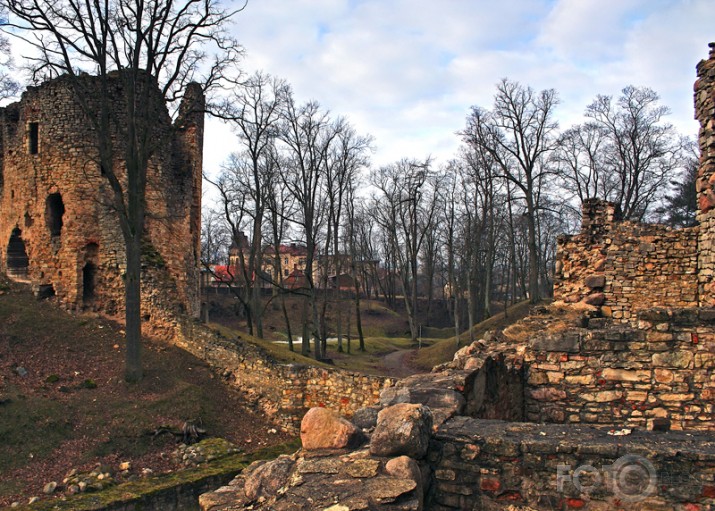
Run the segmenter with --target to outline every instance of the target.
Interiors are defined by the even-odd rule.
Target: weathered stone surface
[[[256,500],[259,496],[272,495],[287,483],[290,472],[295,467],[295,462],[291,457],[283,455],[272,461],[260,464],[246,471],[250,473],[246,479],[244,489],[246,497],[251,500]]]
[[[584,285],[592,289],[600,288],[604,287],[606,283],[606,279],[604,275],[588,275],[584,281]]]
[[[397,478],[410,480],[415,482],[417,486],[415,490],[420,504],[418,509],[422,509],[424,496],[423,475],[416,461],[407,456],[399,456],[399,457],[391,459],[385,464],[385,469],[388,474]]]
[[[450,373],[438,373],[419,374],[406,378],[393,388],[385,389],[381,394],[380,402],[384,407],[399,403],[405,403],[422,404],[428,407],[432,412],[434,426],[438,425],[463,411],[466,401],[463,395],[457,389],[464,390],[466,384],[465,380],[466,374],[462,372]]]
[[[555,334],[541,334],[531,340],[530,343],[531,348],[538,351],[555,351],[571,353],[577,353],[580,349],[580,335],[579,331],[569,331]]]
[[[381,408],[376,406],[372,406],[370,407],[364,407],[357,410],[352,416],[351,421],[357,428],[370,431],[376,426],[378,414]]]
[[[607,380],[625,381],[634,382],[649,382],[651,379],[651,370],[631,370],[607,368],[602,371],[602,377]]]
[[[0,238],[4,247],[0,256],[0,269],[30,283],[39,296],[52,294],[69,309],[85,308],[119,315],[124,308],[125,248],[118,217],[109,200],[108,182],[102,174],[96,153],[95,135],[73,91],[72,83],[64,76],[25,90],[19,102],[2,107],[2,157],[0,161]],[[204,101],[200,86],[192,84],[186,90],[177,125],[173,124],[163,98],[156,87],[148,86],[145,101],[150,106],[151,122],[147,136],[158,143],[151,150],[147,171],[147,211],[142,258],[142,313],[145,328],[168,339],[173,335],[171,321],[179,309],[193,317],[198,317],[200,304],[199,279],[201,189]],[[112,76],[107,85],[112,96],[109,103],[115,149],[114,170],[121,182],[125,179],[124,138],[118,132],[125,124],[124,94],[119,76]],[[98,92],[102,84],[100,78],[84,75],[79,78],[89,108],[98,109]],[[8,252],[22,255],[9,262]]]
[[[652,360],[653,365],[657,367],[679,368],[683,369],[688,367],[692,364],[694,356],[692,352],[685,351],[680,352],[664,353],[657,353],[653,355]]]
[[[355,478],[369,478],[374,477],[377,475],[380,464],[379,460],[367,459],[361,459],[351,462],[353,463],[348,464],[345,470],[348,475]]]
[[[300,455],[295,458],[282,457],[272,462],[259,462],[253,464],[227,486],[201,496],[200,501],[201,509],[207,511],[231,511],[245,509],[281,511],[340,509],[354,510],[417,511],[422,510],[421,481],[418,476],[417,481],[402,475],[395,476],[380,470],[382,460],[369,457],[368,451],[363,450],[345,454],[320,454],[320,458],[306,458]]]
[[[583,303],[590,305],[596,306],[600,306],[604,304],[606,300],[606,296],[603,292],[594,293],[590,294],[583,299]]]
[[[432,427],[432,415],[429,409],[422,405],[416,404],[401,403],[383,409],[378,416],[378,422],[370,440],[370,453],[379,456],[393,456],[406,455],[416,459],[421,459],[426,454]]]
[[[339,416],[334,411],[324,408],[317,407],[309,410],[304,417],[301,424],[301,441],[304,449],[308,450],[327,449],[339,449],[349,447],[356,447],[362,438],[360,432],[356,426]]]
[[[539,401],[545,401],[549,402],[556,401],[560,401],[566,399],[567,396],[565,391],[551,387],[542,387],[530,391],[530,394],[533,399]]]

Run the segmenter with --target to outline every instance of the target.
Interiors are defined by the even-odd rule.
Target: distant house
[[[250,244],[248,239],[243,232],[239,232],[237,238],[232,240],[231,246],[229,248],[229,266],[240,267],[240,257],[245,261],[247,261],[250,250]]]
[[[293,272],[300,272],[305,280],[304,272],[306,267],[308,251],[306,246],[300,244],[293,243],[279,245],[277,251],[274,245],[267,245],[263,250],[262,270],[275,281],[281,280],[274,275],[274,260],[277,253],[280,259],[280,266],[282,273],[282,277],[284,280],[290,277]]]
[[[310,287],[305,271],[300,269],[293,269],[283,280],[283,284],[285,288],[292,289],[306,289]]]

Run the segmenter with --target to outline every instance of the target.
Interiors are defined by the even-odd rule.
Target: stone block
[[[654,367],[678,368],[682,369],[687,368],[692,364],[694,356],[692,352],[682,351],[676,352],[665,352],[652,354],[652,363]]]
[[[602,378],[606,380],[610,380],[634,382],[650,382],[651,378],[651,370],[635,370],[617,369],[607,368],[602,371]]]
[[[555,352],[578,353],[580,350],[580,333],[577,331],[568,331],[551,335],[539,336],[530,340],[529,343],[532,349],[536,351]]]
[[[606,279],[604,275],[590,275],[585,278],[584,282],[585,286],[591,289],[600,289],[604,288],[606,283]]]

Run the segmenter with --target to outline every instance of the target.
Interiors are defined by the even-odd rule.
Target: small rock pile
[[[194,467],[230,455],[240,452],[240,449],[230,442],[221,438],[209,438],[193,445],[180,444],[176,450],[172,454],[174,460],[177,464],[186,467]]]
[[[377,510],[419,511],[423,509],[424,496],[430,475],[425,458],[433,425],[432,413],[429,408],[420,404],[398,403],[378,411],[374,408],[364,409],[355,415],[359,427],[325,408],[314,408],[308,411],[301,424],[302,450],[291,456],[282,456],[270,462],[260,461],[252,464],[228,486],[200,497],[201,508],[206,511],[226,511],[243,509],[289,511],[322,509],[328,511]]]
[[[63,484],[67,494],[71,494],[100,491],[117,483],[110,468],[106,466],[100,465],[90,472],[80,472],[74,469],[69,472],[63,480]],[[48,487],[54,483],[49,483],[45,487],[44,491],[47,495],[53,493],[57,487],[57,485],[48,492]]]

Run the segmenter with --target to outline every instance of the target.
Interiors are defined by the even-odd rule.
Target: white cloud
[[[431,154],[443,163],[455,153],[459,143],[455,132],[463,127],[470,105],[490,106],[497,81],[505,76],[538,89],[556,88],[562,101],[557,111],[562,128],[579,121],[586,105],[598,94],[616,94],[627,84],[647,85],[659,92],[673,111],[671,121],[682,130],[694,135],[696,126],[692,122],[692,88],[697,60],[706,57],[715,17],[712,0],[505,0],[498,2],[483,0],[444,0],[439,2],[420,0],[251,0],[236,21],[236,35],[247,49],[246,71],[262,70],[289,80],[299,100],[315,99],[337,115],[346,115],[359,132],[373,134],[378,150],[373,159],[377,166],[405,157],[423,158]],[[211,139],[213,162],[232,144]],[[210,124],[208,137],[220,137],[218,125]]]

